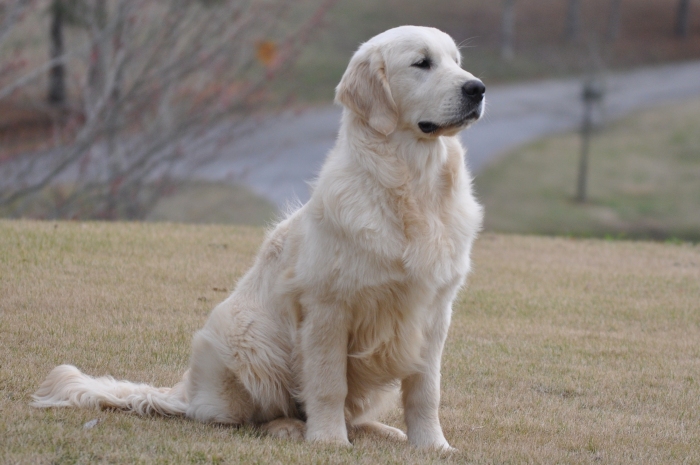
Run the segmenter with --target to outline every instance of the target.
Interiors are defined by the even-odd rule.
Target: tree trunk
[[[54,0],[51,7],[51,14],[52,16],[50,34],[50,40],[51,44],[50,57],[53,60],[61,57],[64,53],[63,31],[64,11],[65,6],[62,0]],[[56,63],[50,68],[49,75],[49,79],[48,100],[49,104],[60,106],[65,104],[66,97],[65,80],[65,67],[64,63]]]
[[[174,184],[169,175],[184,169],[192,170],[218,158],[223,147],[244,131],[245,114],[251,114],[265,107],[270,100],[258,96],[267,92],[272,80],[297,60],[312,33],[318,29],[333,0],[311,0],[292,2],[287,0],[207,1],[159,0],[11,0],[0,28],[0,41],[15,27],[32,28],[21,14],[29,3],[46,12],[46,43],[50,45],[51,10],[46,8],[54,4],[65,7],[59,20],[64,29],[73,24],[83,40],[78,49],[87,51],[86,63],[75,69],[75,90],[82,98],[75,100],[75,125],[48,140],[49,149],[28,162],[0,171],[0,204],[12,216],[24,216],[36,201],[30,198],[65,174],[72,192],[48,200],[55,213],[63,217],[106,218],[142,216],[157,195]],[[259,37],[283,45],[273,66],[266,70],[257,65],[252,51]],[[28,86],[29,78],[10,78],[20,83],[0,86],[0,95]],[[47,81],[44,92],[48,91],[49,69],[64,59],[53,60],[43,68]],[[70,46],[65,36],[61,58],[66,58]],[[223,123],[228,126],[215,134],[208,129]],[[65,84],[69,86],[69,68],[65,62]],[[31,53],[31,43],[17,50]],[[66,101],[70,100],[72,88],[66,88]],[[309,4],[300,11],[294,4]]]
[[[88,72],[88,85],[93,93],[92,98],[97,99],[103,87],[105,76],[106,59],[105,55],[107,51],[106,37],[102,37],[106,27],[107,19],[107,9],[106,0],[94,0],[90,13],[90,24],[89,26],[92,43],[92,47]]]
[[[109,94],[110,102],[105,125],[109,174],[109,189],[107,197],[107,207],[105,213],[106,218],[112,220],[118,219],[124,213],[119,211],[119,206],[128,206],[130,202],[125,197],[125,189],[128,189],[128,183],[125,183],[125,171],[128,164],[125,158],[123,142],[119,137],[124,122],[122,111],[121,87],[123,76],[123,66],[118,66],[113,71],[111,88]],[[113,12],[115,24],[110,43],[111,55],[116,56],[123,45],[123,36],[125,16],[125,11],[122,7]],[[100,23],[103,30],[107,22],[107,10],[104,0],[100,0],[101,9],[97,14],[104,15],[104,20]],[[106,53],[105,48],[101,52]],[[134,219],[132,216],[126,219]]]
[[[581,8],[581,4],[580,0],[569,0],[568,5],[564,36],[567,41],[572,42],[578,41],[580,37],[581,21],[581,17],[580,12]]]
[[[611,0],[607,28],[607,33],[606,35],[609,42],[613,42],[617,40],[619,36],[620,26],[620,10],[621,0]]]
[[[677,36],[682,38],[686,38],[689,33],[689,18],[690,0],[679,0],[677,14],[676,23],[676,27],[675,31]]]
[[[501,30],[501,57],[506,60],[511,60],[514,56],[514,44],[515,22],[515,8],[514,10],[515,0],[503,0],[503,8]]]
[[[587,199],[588,167],[589,152],[590,146],[590,141],[592,134],[592,102],[584,102],[584,113],[581,131],[581,148],[578,171],[577,182],[577,190],[575,200],[580,203],[585,203]]]

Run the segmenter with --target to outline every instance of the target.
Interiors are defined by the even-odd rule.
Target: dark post
[[[620,24],[620,12],[621,0],[611,0],[609,13],[608,18],[607,30],[606,37],[608,41],[613,42],[617,40],[619,36]]]
[[[90,19],[92,32],[91,33],[93,42],[88,71],[88,85],[95,96],[100,95],[103,89],[106,60],[105,56],[106,50],[105,38],[103,37],[107,23],[107,9],[106,0],[95,0],[93,4]]]
[[[688,36],[689,30],[689,16],[690,0],[679,0],[676,22],[676,34],[678,37],[685,38]]]
[[[64,54],[63,34],[64,6],[62,0],[54,0],[51,7],[52,18],[50,34],[51,43],[50,58],[55,59],[59,58]],[[65,82],[65,67],[63,63],[59,62],[52,65],[49,72],[48,102],[53,105],[63,105],[66,99]]]
[[[587,195],[588,160],[590,143],[593,127],[593,106],[601,101],[604,95],[603,89],[600,83],[594,79],[588,79],[584,84],[582,95],[582,99],[584,104],[584,111],[581,132],[582,141],[577,183],[577,191],[575,201],[582,203],[586,201]]]
[[[578,41],[580,37],[581,21],[581,13],[580,15],[581,5],[580,0],[568,0],[568,5],[565,29],[565,39],[570,42],[574,42]]]
[[[506,60],[511,60],[514,56],[514,43],[515,21],[515,7],[514,9],[515,0],[503,0],[503,7],[501,29],[501,57]]]

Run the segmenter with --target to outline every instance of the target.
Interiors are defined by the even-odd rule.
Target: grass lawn
[[[68,409],[37,410],[29,407],[30,396],[51,368],[60,363],[72,363],[88,373],[172,386],[187,366],[190,338],[250,264],[263,235],[262,229],[230,226],[202,226],[155,223],[101,223],[0,221],[0,463],[281,463],[526,463],[700,463],[700,245],[531,237],[485,233],[475,244],[473,273],[468,287],[459,295],[443,361],[441,418],[447,439],[462,452],[446,457],[372,437],[359,437],[351,450],[268,439],[249,429],[205,425],[178,418],[143,418],[121,412]],[[389,423],[403,428],[398,407],[384,419]],[[100,420],[92,429],[83,426],[92,420]]]
[[[589,200],[585,205],[574,202],[581,137],[576,132],[542,140],[506,155],[476,178],[476,190],[485,207],[485,226],[487,230],[502,232],[615,236],[700,241],[700,132],[697,125],[700,120],[700,99],[645,111],[611,125],[595,135],[591,145],[588,188]]]

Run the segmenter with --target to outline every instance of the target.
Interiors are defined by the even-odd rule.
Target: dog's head
[[[376,36],[361,46],[352,58],[336,90],[336,101],[357,114],[375,130],[385,135],[389,135],[398,129],[414,131],[418,137],[434,137],[438,135],[453,135],[481,117],[483,112],[485,87],[481,81],[461,68],[461,58],[458,48],[450,36],[434,28],[410,26],[402,26],[387,31]]]

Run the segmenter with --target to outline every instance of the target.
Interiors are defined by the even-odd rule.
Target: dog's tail
[[[30,405],[40,408],[57,407],[106,408],[113,408],[132,411],[141,415],[159,414],[165,416],[184,415],[188,406],[186,387],[186,377],[172,388],[158,388],[144,384],[138,384],[126,381],[118,381],[109,376],[94,378],[82,373],[75,367],[71,365],[61,365],[54,368],[43,383],[32,397],[34,401]]]

